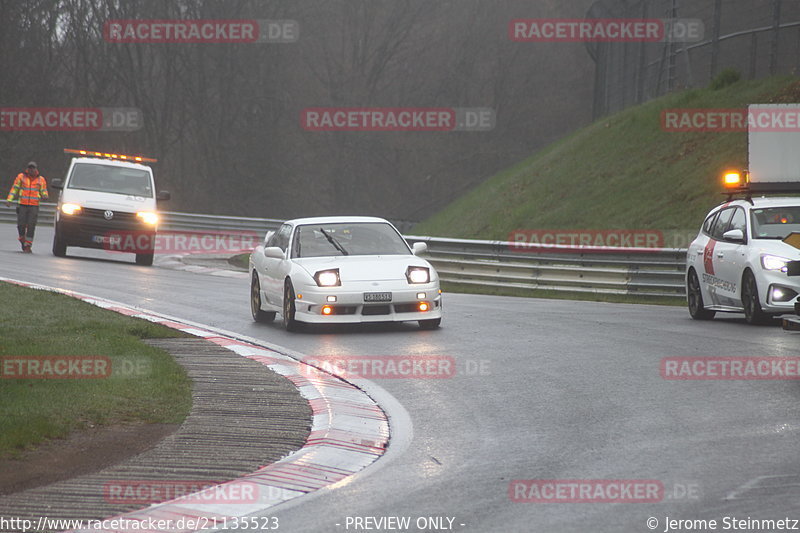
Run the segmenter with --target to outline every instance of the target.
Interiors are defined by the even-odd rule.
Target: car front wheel
[[[696,273],[692,268],[687,277],[687,299],[690,315],[693,319],[700,320],[707,320],[711,319],[715,316],[715,312],[705,309],[700,284]]]
[[[261,308],[261,298],[260,283],[257,274],[253,271],[251,285],[251,296],[250,300],[251,304],[251,313],[254,321],[262,323],[266,323],[271,322],[275,319],[276,313],[264,311]]]
[[[295,320],[295,313],[296,307],[294,290],[291,281],[287,279],[285,284],[283,304],[283,324],[286,331],[293,332],[299,330],[299,322]]]
[[[763,311],[760,304],[757,283],[755,278],[752,272],[748,270],[744,273],[742,284],[742,302],[746,321],[750,324],[766,324],[772,317]]]

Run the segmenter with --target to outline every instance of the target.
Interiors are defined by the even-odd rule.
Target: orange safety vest
[[[20,173],[16,178],[7,198],[9,202],[18,197],[20,205],[27,205],[38,206],[40,199],[44,200],[48,198],[46,179],[42,175],[33,178],[24,173]]]

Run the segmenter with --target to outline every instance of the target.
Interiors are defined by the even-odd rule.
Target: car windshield
[[[348,223],[303,225],[298,227],[293,245],[293,252],[292,257],[297,258],[352,255],[407,255],[411,253],[403,238],[399,234],[390,224],[379,223]]]
[[[150,175],[146,170],[99,164],[76,163],[68,184],[68,188],[75,189],[136,196],[149,198],[153,197],[153,193]]]
[[[760,239],[783,239],[793,232],[800,232],[800,206],[789,206],[787,207],[761,208],[751,210],[753,238]]]

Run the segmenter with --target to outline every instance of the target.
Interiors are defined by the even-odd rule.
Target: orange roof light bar
[[[734,189],[746,187],[749,181],[748,176],[746,171],[730,170],[723,173],[723,184],[726,189]]]
[[[153,163],[157,162],[157,159],[140,156],[126,155],[120,154],[104,153],[79,149],[71,149],[65,148],[63,153],[69,153],[92,157],[96,157],[109,159],[130,160],[138,162],[149,162]]]

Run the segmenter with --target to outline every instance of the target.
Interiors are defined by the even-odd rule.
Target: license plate
[[[392,300],[392,292],[368,292],[364,294],[364,302],[388,302]]]
[[[117,244],[121,243],[121,236],[96,235],[92,236],[92,242],[103,244]]]

